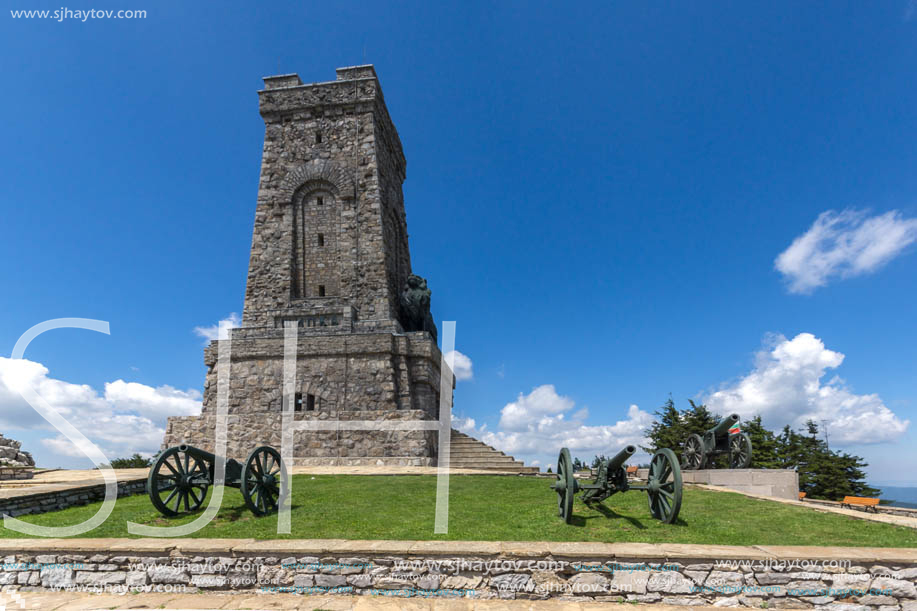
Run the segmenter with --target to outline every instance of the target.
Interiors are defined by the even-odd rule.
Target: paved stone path
[[[255,595],[249,593],[184,595],[162,594],[104,595],[68,592],[54,593],[20,593],[21,600],[11,600],[11,593],[0,593],[0,609],[5,602],[7,611],[38,609],[42,611],[87,611],[117,609],[164,609],[168,610],[189,609],[223,609],[256,610],[295,609],[334,611],[601,611],[622,611],[633,609],[636,605],[599,602],[589,603],[554,601],[445,599],[413,599],[382,597],[306,596],[291,594]],[[642,611],[683,611],[684,607],[674,607],[662,605],[638,605]],[[694,605],[691,609],[708,610],[714,607]]]
[[[783,499],[755,494],[732,489],[704,484],[691,484],[699,488],[720,492],[733,492],[752,498],[787,504],[798,506],[817,511],[845,515],[851,517],[913,528],[917,528],[917,518],[879,513],[875,513],[812,502]]]
[[[3,481],[0,485],[0,499],[5,499],[27,495],[58,491],[106,483],[98,470],[59,470],[44,472],[38,471],[32,480]],[[119,482],[142,479],[146,479],[150,469],[116,469],[115,472]]]

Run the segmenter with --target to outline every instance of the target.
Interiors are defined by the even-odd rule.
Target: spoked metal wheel
[[[573,504],[574,496],[578,490],[577,483],[573,475],[573,463],[568,448],[562,448],[558,459],[556,475],[558,477],[552,487],[557,493],[559,514],[567,524],[571,523],[573,514],[572,508]]]
[[[666,448],[658,451],[651,460],[646,489],[648,494],[649,508],[653,517],[667,523],[673,523],[677,518],[680,508],[682,497],[682,481],[681,470],[674,452]]]
[[[734,469],[741,469],[748,468],[751,462],[752,452],[752,444],[749,435],[743,432],[729,436],[729,455],[730,467]]]
[[[691,434],[685,442],[683,450],[684,468],[691,470],[703,469],[706,463],[706,454],[702,437],[697,434]]]
[[[241,491],[247,507],[257,516],[263,516],[273,512],[278,508],[281,492],[281,487],[285,479],[285,471],[279,452],[274,448],[267,446],[261,446],[253,451],[249,456],[245,464],[241,485]]]
[[[147,483],[147,490],[153,505],[162,514],[171,517],[198,510],[204,502],[209,486],[212,485],[211,472],[212,465],[182,450],[180,446],[171,448],[160,454],[151,469]]]

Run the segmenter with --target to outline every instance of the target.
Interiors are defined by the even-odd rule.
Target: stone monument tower
[[[242,326],[231,331],[228,456],[243,460],[255,446],[281,444],[284,325],[298,326],[294,418],[305,420],[430,420],[438,418],[441,356],[429,311],[429,291],[424,280],[412,273],[402,189],[406,164],[399,136],[389,116],[373,66],[338,68],[336,81],[304,85],[296,74],[267,77],[259,94],[260,112],[266,127]],[[338,464],[435,465],[437,435],[432,431],[372,431],[295,431],[294,446],[295,464]],[[184,442],[211,450],[215,436],[219,340],[205,348],[206,375],[202,416],[169,418],[164,447]]]

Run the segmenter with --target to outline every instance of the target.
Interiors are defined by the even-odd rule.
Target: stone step
[[[462,450],[467,451],[487,451],[497,453],[503,453],[499,451],[484,444],[472,444],[452,443],[451,447]]]
[[[451,445],[456,448],[471,450],[485,450],[495,452],[500,452],[492,448],[483,444],[457,443],[453,442]]]
[[[477,454],[486,455],[505,455],[504,453],[488,448],[466,447],[459,447],[452,445],[449,450],[454,454],[477,455]]]
[[[504,455],[494,454],[465,454],[452,452],[450,455],[453,460],[494,460],[498,461],[515,460],[513,457]]]
[[[454,468],[462,468],[500,472],[504,472],[532,474],[541,471],[536,467],[526,467],[523,462],[517,460],[474,438],[453,429],[451,438],[450,453],[450,466]]]
[[[451,468],[456,469],[465,469],[479,471],[487,471],[508,473],[531,474],[537,474],[541,472],[538,467],[516,466],[508,466],[504,467],[496,466],[464,466],[450,465]]]
[[[450,456],[450,464],[481,465],[493,465],[497,466],[508,465],[514,465],[523,466],[525,464],[510,457],[505,457],[502,459],[488,459],[484,458],[476,459],[454,459]]]
[[[502,460],[506,459],[511,460],[516,460],[512,457],[504,454],[493,452],[480,452],[468,453],[451,451],[450,455],[454,457],[460,457],[474,460],[475,459],[491,459]]]

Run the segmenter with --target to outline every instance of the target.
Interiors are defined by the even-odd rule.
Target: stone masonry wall
[[[316,398],[314,412],[294,412],[294,420],[433,420],[438,417],[441,353],[426,333],[418,332],[399,336],[388,334],[355,334],[344,337],[306,336],[299,340],[296,390],[304,397],[312,393]],[[282,430],[283,338],[231,340],[227,457],[244,460],[252,450],[261,445],[280,447]],[[437,437],[434,431],[298,431],[294,436],[294,464],[432,466],[437,454]],[[202,416],[169,418],[162,448],[187,443],[213,452],[216,427],[218,341],[204,353],[207,366]]]
[[[411,270],[401,186],[405,176],[405,162],[398,136],[385,107],[379,84],[371,67],[360,70],[339,69],[337,81],[304,85],[295,77],[268,77],[265,90],[259,92],[261,113],[265,123],[264,148],[243,319],[243,326],[266,327],[273,325],[268,312],[294,306],[297,297],[314,297],[315,282],[306,281],[306,292],[298,294],[292,282],[299,275],[293,253],[302,251],[297,242],[296,202],[307,201],[306,214],[318,212],[315,196],[326,193],[331,199],[321,217],[335,229],[334,246],[340,257],[338,274],[334,274],[334,293],[346,297],[363,319],[397,320],[399,292]],[[386,217],[393,212],[401,224],[396,231],[386,230]],[[304,237],[312,244],[318,230],[312,227]],[[325,272],[313,268],[306,271],[314,275]]]
[[[34,471],[30,468],[14,467],[0,467],[0,481],[5,480],[18,480],[33,479],[34,475]]]
[[[83,505],[104,500],[106,487],[103,483],[89,486],[77,487],[63,487],[57,490],[0,499],[0,515],[8,515],[12,517],[28,514],[34,514],[63,509],[77,505]],[[118,497],[145,493],[146,479],[118,481]]]
[[[435,431],[391,431],[381,430],[359,431],[295,431],[293,436],[294,450],[294,465],[333,465],[356,466],[378,465],[397,466],[435,466],[437,438]],[[283,425],[281,413],[229,415],[228,419],[227,456],[243,462],[255,448],[266,444],[281,450]],[[216,416],[169,418],[163,446],[168,447],[184,443],[215,453]],[[296,414],[295,421],[312,420],[370,420],[379,421],[420,420],[424,414],[415,410],[389,411],[374,411],[329,413],[325,412]]]
[[[300,336],[297,345],[297,391],[314,394],[322,399],[318,411],[333,412],[344,411],[417,409],[426,411],[425,419],[436,419],[441,376],[441,353],[429,335],[420,332],[397,336],[386,334],[353,334],[345,336]],[[282,406],[283,362],[283,337],[278,332],[277,337],[254,339],[233,339],[230,347],[232,360],[230,378],[229,413],[281,412]],[[215,414],[218,372],[219,342],[213,342],[205,352],[205,363],[208,368],[204,386],[203,414]],[[427,401],[412,403],[414,392],[424,387],[436,397],[436,402]]]
[[[180,540],[138,541],[116,540],[89,541],[0,541],[3,559],[0,581],[5,590],[92,588],[110,592],[155,591],[247,591],[263,594],[280,593],[362,595],[488,599],[561,600],[593,602],[627,601],[669,605],[861,611],[917,611],[917,557],[912,550],[845,548],[742,547],[683,545],[404,541],[322,541]]]

